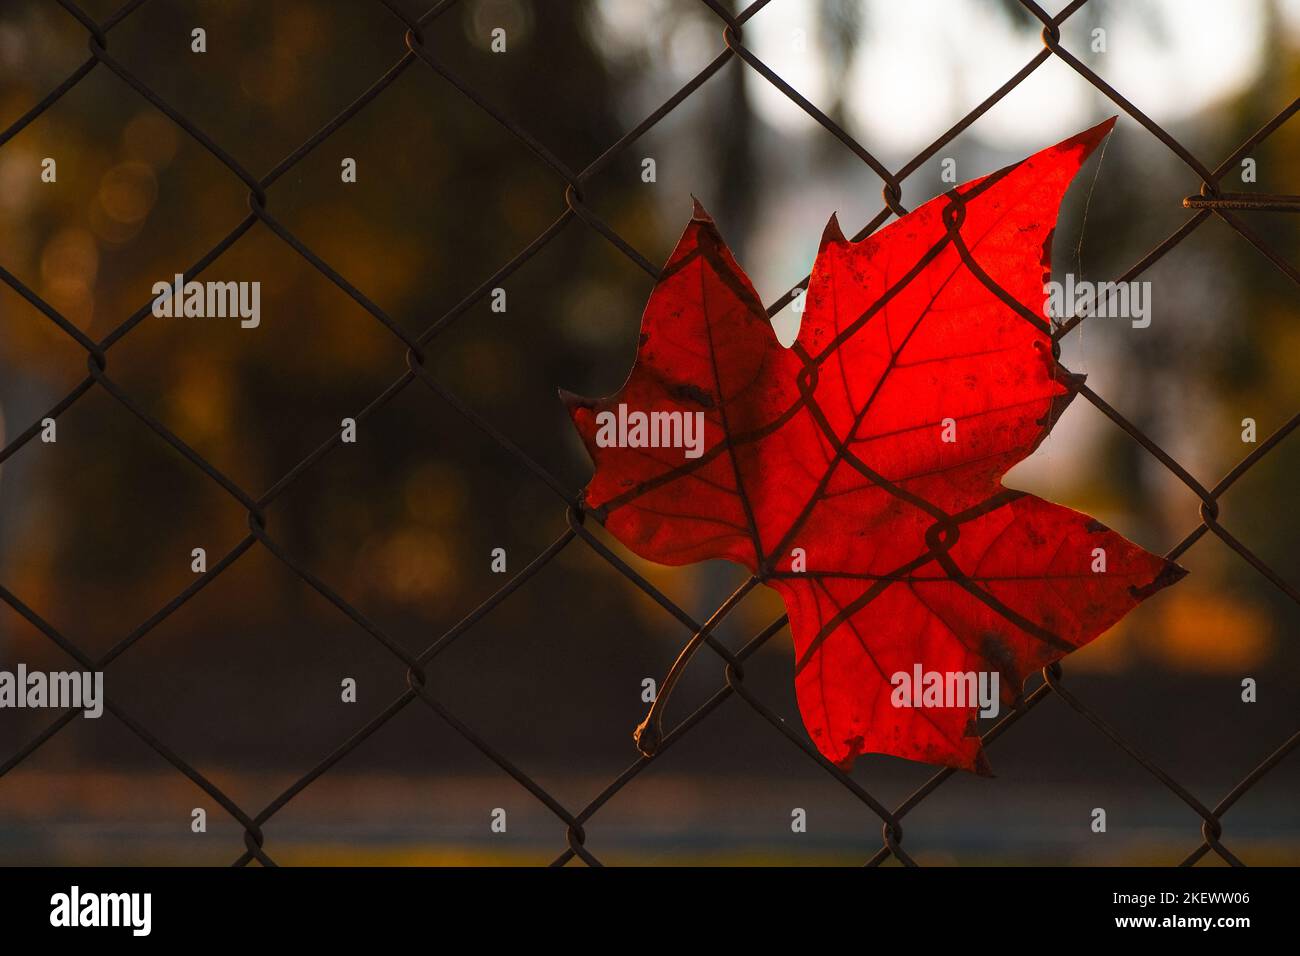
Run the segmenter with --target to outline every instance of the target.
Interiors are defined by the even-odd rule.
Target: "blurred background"
[[[269,212],[412,335],[425,331],[564,212],[564,181],[456,88],[419,61],[268,189]],[[567,528],[560,499],[435,394],[416,383],[363,423],[358,437],[308,469],[267,511],[269,534],[412,653],[419,653],[505,583],[489,566],[498,547],[515,573]],[[406,690],[405,665],[259,546],[108,666],[105,686],[136,720],[254,815]],[[151,285],[193,265],[248,214],[247,188],[205,149],[101,64],[0,149],[0,264],[93,339],[100,340],[151,299]],[[265,226],[255,225],[200,278],[261,281],[262,324],[147,318],[108,351],[108,375],[140,405],[251,494],[262,494],[405,371],[404,346]],[[93,657],[101,655],[192,584],[191,549],[215,561],[248,534],[247,512],[98,386],[58,418],[58,443],[29,442],[0,468],[0,584]],[[634,760],[644,678],[660,681],[690,633],[579,541],[436,658],[429,688],[453,713],[576,812]],[[1192,573],[1065,663],[1067,685],[1209,807],[1298,729],[1297,606],[1211,534],[1179,559]],[[585,185],[585,203],[654,264],[664,261],[699,196],[768,303],[805,277],[831,212],[853,233],[882,208],[881,181],[849,150],[736,57]],[[1064,340],[1063,362],[1210,487],[1256,446],[1242,443],[1242,419],[1256,419],[1260,442],[1300,408],[1300,337],[1295,283],[1214,217],[1139,278],[1152,282],[1152,326],[1092,319]],[[257,176],[272,170],[406,53],[402,22],[370,0],[153,0],[110,30],[108,52]],[[432,54],[574,169],[585,167],[722,51],[721,21],[697,0],[463,0],[424,30]],[[744,26],[746,46],[896,170],[1007,81],[1041,49],[1040,24],[1017,4],[983,0],[773,0]],[[626,377],[651,279],[596,231],[575,220],[505,282],[506,312],[481,299],[436,339],[428,361],[438,379],[577,492],[591,471],[554,391],[607,395]],[[1198,816],[1062,701],[1051,697],[989,748],[996,778],[953,777],[906,818],[906,847],[921,863],[1176,863],[1200,843]],[[616,795],[587,825],[587,846],[606,863],[858,863],[881,846],[879,820],[742,701],[732,698]],[[408,707],[271,818],[265,848],[280,863],[545,863],[566,848],[564,824],[427,707]],[[1062,43],[1212,168],[1298,95],[1300,1],[1092,0],[1062,27]],[[0,777],[0,861],[7,863],[227,863],[244,850],[241,826],[113,716],[73,722]],[[1201,181],[1148,131],[1122,115],[1114,135],[1076,180],[1055,237],[1055,273],[1115,279],[1191,217],[1180,203]],[[1199,525],[1197,497],[1118,428],[1081,400],[1008,483],[1089,513],[1151,550],[1164,553]],[[1121,111],[1054,56],[903,183],[909,208],[943,191],[942,158],[968,181]],[[7,444],[86,377],[84,350],[8,286],[0,284],[0,414]],[[0,11],[0,125],[12,124],[86,60],[86,30],[53,1],[8,0]],[[1222,498],[1221,522],[1295,588],[1300,439],[1290,438]],[[1300,863],[1300,757],[1261,780],[1224,818],[1224,843],[1249,863]],[[737,566],[649,566],[610,542],[618,554],[700,620],[746,577]],[[1300,125],[1289,122],[1254,149],[1257,183],[1228,172],[1225,190],[1297,193]],[[68,669],[74,662],[8,605],[0,603],[0,668]],[[785,631],[746,666],[746,685],[801,733]],[[932,768],[878,755],[860,760],[853,777],[891,807],[930,777]],[[701,652],[667,711],[671,725],[723,684],[722,664]],[[753,593],[718,633],[734,649],[782,612],[775,595]],[[0,711],[0,761],[8,760],[53,722],[51,712]],[[1297,264],[1296,217],[1248,212],[1250,226],[1288,263]],[[1094,807],[1107,809],[1108,833],[1089,830]],[[208,810],[207,833],[190,832],[193,808]],[[57,159],[57,183],[40,181],[42,158]],[[773,321],[788,339],[798,318],[788,309]],[[83,9],[102,20],[116,5],[85,0]],[[1258,681],[1258,703],[1240,701],[1245,677]],[[357,182],[340,182],[343,159],[356,159]],[[207,52],[191,52],[193,28],[206,29]],[[345,677],[359,686],[355,704],[339,700]],[[791,832],[793,809],[807,811],[807,833]]]

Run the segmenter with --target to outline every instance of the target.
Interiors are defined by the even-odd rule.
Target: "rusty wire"
[[[458,0],[442,0],[417,19],[407,16],[389,0],[375,0],[401,23],[404,49],[397,61],[352,103],[259,179],[109,53],[109,34],[148,1],[132,0],[98,23],[70,0],[55,1],[86,30],[89,54],[84,63],[0,134],[0,149],[98,67],[114,73],[201,145],[248,187],[250,211],[226,236],[182,274],[186,282],[203,272],[258,222],[269,229],[392,333],[406,348],[406,367],[390,385],[354,416],[358,425],[418,381],[503,448],[566,505],[566,529],[493,595],[415,656],[281,546],[269,532],[264,511],[305,473],[341,443],[335,432],[259,497],[240,487],[133,400],[109,375],[109,354],[151,311],[147,302],[97,343],[1,266],[0,279],[80,346],[87,355],[87,374],[63,399],[0,450],[1,464],[39,434],[43,418],[56,418],[98,386],[234,499],[248,513],[249,534],[181,592],[95,660],[1,584],[0,598],[86,670],[103,670],[254,547],[263,547],[407,666],[407,687],[381,711],[257,813],[248,812],[109,697],[105,709],[221,806],[244,830],[245,850],[233,863],[275,865],[266,848],[265,826],[283,807],[409,705],[419,700],[529,792],[563,824],[567,846],[553,861],[601,863],[587,847],[586,828],[603,806],[676,742],[699,726],[730,696],[738,696],[852,794],[882,823],[882,845],[867,863],[877,866],[893,856],[906,865],[916,865],[903,846],[902,820],[957,771],[944,768],[892,810],[821,755],[814,746],[746,687],[743,667],[751,655],[788,625],[782,615],[733,653],[712,637],[712,629],[739,604],[757,579],[752,577],[704,623],[697,621],[593,535],[581,499],[505,434],[437,380],[425,366],[426,350],[436,337],[577,220],[594,230],[654,279],[659,270],[584,202],[583,186],[735,58],[781,92],[859,158],[882,182],[883,208],[851,238],[860,239],[905,212],[901,184],[1049,59],[1055,55],[1162,143],[1201,180],[1200,195],[1182,201],[1194,214],[1118,279],[1127,282],[1140,275],[1215,215],[1299,285],[1300,274],[1235,213],[1242,211],[1296,211],[1297,197],[1220,192],[1224,174],[1300,109],[1297,98],[1212,169],[1062,46],[1060,26],[1088,2],[1075,0],[1053,17],[1031,0],[1020,4],[1042,23],[1043,48],[991,95],[895,172],[890,170],[852,136],[784,81],[744,44],[744,24],[773,0],[757,0],[736,14],[718,0],[700,0],[718,17],[723,45],[713,61],[582,170],[572,171],[527,130],[439,61],[426,45],[426,33]],[[430,68],[522,143],[555,174],[563,189],[564,211],[539,235],[415,338],[295,236],[268,210],[268,189],[418,62]],[[567,808],[500,750],[472,730],[428,690],[425,677],[437,657],[576,540],[581,542],[656,602],[691,639],[722,658],[724,682],[703,705],[646,745],[642,755],[580,809]],[[1051,694],[1062,699],[1188,806],[1201,819],[1201,840],[1181,862],[1191,866],[1211,851],[1235,866],[1242,862],[1222,841],[1222,816],[1300,744],[1300,730],[1284,740],[1212,808],[1204,803],[1117,732],[1104,718],[1066,686],[1060,663],[1044,668],[1042,682],[982,737],[991,744]],[[1300,424],[1295,415],[1232,468],[1213,488],[1205,488],[1175,459],[1080,380],[1070,385],[1200,498],[1200,521],[1165,557],[1175,560],[1210,532],[1292,600],[1300,603],[1296,590],[1222,525],[1218,501],[1224,493]],[[1,764],[2,777],[68,725],[79,711],[68,710]],[[770,305],[769,316],[782,311],[807,284],[807,277]],[[1058,342],[1082,321],[1075,317],[1052,332]]]

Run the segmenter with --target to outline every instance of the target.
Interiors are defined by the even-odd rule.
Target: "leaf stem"
[[[751,576],[715,611],[685,645],[672,665],[646,717],[634,732],[634,740],[639,751],[646,757],[654,756],[663,741],[662,720],[667,701],[693,655],[708,638],[715,627],[744,597],[758,581],[757,577]]]

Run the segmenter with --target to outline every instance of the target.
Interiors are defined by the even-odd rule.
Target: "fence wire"
[[[758,0],[735,14],[719,0],[699,0],[718,18],[723,46],[704,69],[580,171],[569,168],[519,123],[448,68],[426,47],[426,35],[458,0],[444,0],[414,19],[389,0],[377,0],[403,27],[405,50],[396,62],[353,102],[260,179],[112,55],[109,35],[148,1],[131,0],[99,23],[70,0],[55,1],[85,29],[90,53],[81,65],[0,135],[0,149],[96,69],[111,71],[207,150],[247,187],[250,211],[228,234],[182,274],[186,283],[205,270],[257,224],[263,224],[379,322],[406,348],[406,369],[354,417],[359,426],[414,383],[426,387],[510,454],[519,467],[552,490],[566,508],[566,530],[493,595],[415,656],[281,546],[267,530],[265,510],[342,442],[341,433],[333,433],[259,497],[242,488],[136,403],[109,375],[109,353],[152,311],[150,301],[96,343],[2,266],[2,280],[85,351],[88,373],[69,393],[0,451],[1,464],[40,433],[44,418],[56,419],[96,387],[103,390],[235,500],[248,513],[249,533],[209,569],[96,660],[0,584],[0,598],[86,670],[102,671],[254,548],[260,545],[407,667],[407,689],[263,808],[251,814],[108,695],[104,706],[128,729],[213,799],[243,828],[245,849],[233,865],[276,864],[266,848],[268,824],[288,803],[410,705],[419,703],[432,711],[548,809],[562,826],[567,845],[552,863],[601,863],[588,847],[588,829],[605,804],[733,695],[746,703],[881,821],[882,844],[866,864],[879,866],[892,856],[905,865],[917,865],[905,848],[902,820],[957,772],[942,769],[892,810],[821,755],[804,735],[792,729],[745,685],[744,662],[788,625],[785,615],[771,622],[733,654],[710,636],[712,629],[736,607],[757,579],[751,579],[704,623],[698,622],[600,541],[586,525],[590,516],[576,494],[430,373],[424,359],[438,336],[575,222],[593,229],[654,279],[660,271],[584,202],[584,186],[737,57],[854,153],[883,183],[883,208],[851,238],[859,240],[905,212],[901,184],[1052,57],[1061,60],[1161,142],[1201,180],[1200,193],[1182,201],[1192,213],[1183,224],[1117,279],[1125,283],[1141,275],[1212,217],[1218,217],[1299,286],[1300,274],[1235,213],[1242,210],[1295,209],[1297,197],[1248,197],[1221,191],[1222,178],[1300,109],[1298,97],[1212,169],[1061,45],[1061,27],[1089,1],[1075,0],[1053,17],[1031,0],[1018,0],[1042,25],[1043,48],[991,95],[895,172],[781,78],[744,44],[744,24],[773,0]],[[268,209],[268,189],[417,64],[430,68],[524,145],[555,175],[566,206],[552,224],[461,301],[414,337],[291,232]],[[426,677],[438,656],[491,613],[565,549],[577,543],[591,550],[656,602],[691,641],[706,643],[724,664],[724,681],[704,704],[664,733],[651,755],[643,754],[581,808],[568,808],[498,748],[471,729],[428,690]],[[1300,745],[1298,729],[1211,807],[1115,730],[1102,715],[1067,687],[1060,663],[1044,668],[1042,682],[981,738],[990,745],[1052,694],[1084,716],[1114,745],[1164,785],[1200,818],[1200,840],[1180,863],[1191,866],[1212,852],[1234,866],[1244,864],[1223,842],[1223,817],[1244,795]],[[1300,593],[1219,522],[1221,496],[1300,424],[1294,415],[1209,489],[1196,480],[1177,460],[1081,381],[1069,384],[1200,498],[1199,523],[1165,556],[1174,561],[1208,534],[1216,536],[1290,599],[1300,605]],[[1,778],[70,724],[80,711],[67,711],[0,765]],[[780,312],[807,284],[807,277],[768,307],[769,316]],[[1071,319],[1052,331],[1056,342],[1071,332],[1082,319]]]

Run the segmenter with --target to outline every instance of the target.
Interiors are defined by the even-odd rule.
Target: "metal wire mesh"
[[[1065,63],[1177,156],[1202,182],[1200,194],[1183,202],[1193,212],[1181,226],[1118,278],[1131,282],[1216,215],[1298,285],[1300,274],[1236,214],[1238,210],[1293,207],[1295,197],[1265,197],[1244,201],[1219,189],[1225,174],[1300,109],[1297,98],[1212,169],[1061,45],[1061,25],[1088,2],[1075,0],[1053,17],[1031,0],[1020,4],[1042,23],[1043,48],[989,97],[900,168],[893,171],[759,59],[744,43],[744,24],[773,0],[758,0],[736,14],[718,0],[701,0],[719,20],[724,46],[706,67],[582,170],[571,169],[509,115],[446,67],[426,46],[426,36],[457,0],[444,0],[414,20],[387,0],[377,0],[404,28],[405,53],[346,108],[266,174],[258,178],[110,53],[111,32],[147,3],[133,0],[99,23],[69,0],[56,2],[86,30],[90,54],[76,70],[0,134],[0,149],[96,69],[111,71],[201,145],[248,188],[250,211],[236,227],[182,274],[187,282],[205,270],[260,222],[392,333],[406,348],[406,370],[354,417],[360,424],[413,384],[423,385],[510,454],[521,469],[551,489],[566,508],[567,530],[471,613],[418,654],[411,654],[350,601],[288,553],[266,529],[265,510],[342,442],[333,433],[260,496],[246,491],[135,401],[109,374],[109,356],[150,312],[150,302],[96,342],[1,266],[0,278],[85,351],[86,376],[41,418],[58,418],[93,389],[100,388],[234,499],[248,513],[249,533],[192,583],[95,660],[2,585],[0,598],[87,670],[104,670],[256,546],[265,549],[407,667],[408,688],[258,812],[246,810],[109,696],[105,709],[215,801],[244,829],[245,850],[234,863],[275,865],[266,847],[268,825],[286,805],[407,707],[418,703],[430,709],[554,814],[568,844],[553,862],[601,863],[587,847],[587,832],[605,804],[733,695],[742,700],[863,804],[882,824],[882,844],[868,863],[876,866],[892,858],[915,865],[904,845],[903,820],[956,772],[943,769],[892,810],[829,761],[745,685],[744,662],[787,625],[785,616],[773,621],[733,654],[710,634],[757,581],[751,579],[704,624],[696,620],[601,542],[585,524],[592,517],[572,491],[431,374],[424,361],[435,338],[575,222],[593,229],[653,278],[659,270],[584,202],[584,187],[736,57],[843,143],[883,181],[884,208],[852,238],[866,237],[895,215],[904,215],[901,184],[1053,56]],[[565,210],[535,239],[416,337],[410,335],[366,295],[323,261],[268,210],[268,191],[289,171],[417,64],[431,69],[529,149],[555,176],[564,196]],[[580,808],[565,806],[490,741],[477,734],[428,690],[426,676],[440,654],[498,607],[565,549],[576,543],[587,547],[653,599],[693,640],[706,642],[724,663],[725,681],[705,703],[665,733],[653,756],[641,756]],[[1044,669],[1044,681],[983,737],[991,744],[1052,694],[1066,702],[1201,818],[1200,841],[1181,862],[1191,866],[1211,852],[1235,866],[1242,863],[1223,841],[1223,818],[1242,796],[1300,745],[1300,730],[1284,740],[1216,804],[1206,804],[1117,732],[1102,716],[1067,687],[1059,664]],[[1232,468],[1214,487],[1206,488],[1158,444],[1080,381],[1071,386],[1200,498],[1200,522],[1165,556],[1175,560],[1209,533],[1215,535],[1291,600],[1300,604],[1300,594],[1219,522],[1219,498],[1300,424],[1295,415]],[[78,711],[70,709],[0,765],[2,777],[71,723]],[[39,419],[0,450],[1,464],[41,433]],[[781,311],[806,284],[806,279],[769,306],[769,316]],[[1078,325],[1078,317],[1053,330],[1058,341]]]

